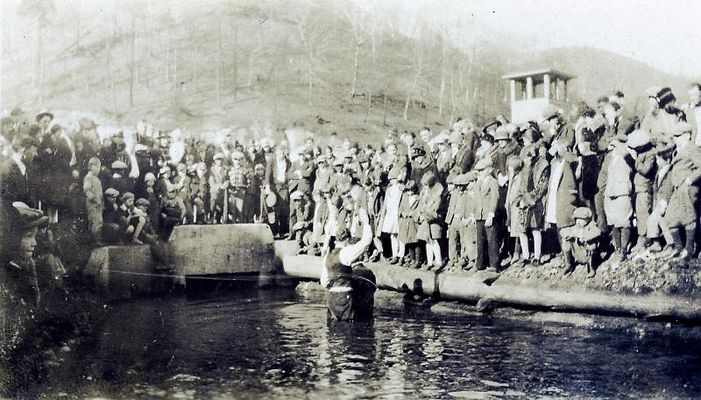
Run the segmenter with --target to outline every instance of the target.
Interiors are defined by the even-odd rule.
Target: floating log
[[[429,295],[436,295],[442,299],[478,302],[517,307],[579,312],[596,314],[619,315],[627,315],[639,317],[686,320],[701,320],[701,300],[657,293],[645,295],[633,294],[629,295],[598,290],[571,290],[529,286],[524,282],[500,280],[498,274],[481,271],[474,273],[457,273],[445,272],[437,274],[431,271],[412,269],[381,263],[369,263],[365,265],[376,274],[378,288],[402,291],[412,288],[415,280],[420,279],[423,283],[424,292]],[[321,257],[306,256],[286,256],[283,261],[283,269],[286,274],[299,278],[319,279],[322,266]]]

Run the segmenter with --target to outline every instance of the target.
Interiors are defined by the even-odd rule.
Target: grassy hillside
[[[25,7],[18,20],[25,32],[24,42],[5,38],[2,62],[2,108],[9,108],[16,104],[31,109],[41,108],[90,110],[127,125],[144,118],[165,129],[178,126],[197,132],[226,127],[266,126],[275,129],[297,126],[316,132],[375,136],[393,127],[415,129],[423,125],[437,129],[459,116],[470,116],[479,124],[496,113],[508,113],[506,86],[501,77],[504,73],[530,66],[553,66],[578,75],[573,88],[588,101],[617,87],[630,96],[653,84],[676,84],[679,80],[632,60],[594,49],[558,49],[535,55],[517,53],[504,44],[474,43],[467,52],[451,47],[438,28],[418,22],[411,37],[398,33],[390,19],[354,7],[352,2],[340,4],[329,0],[297,1],[274,0],[225,2],[215,1],[181,8],[124,0],[116,10],[95,13],[87,18],[74,9],[53,7],[49,12],[58,16],[46,19],[36,7]]]

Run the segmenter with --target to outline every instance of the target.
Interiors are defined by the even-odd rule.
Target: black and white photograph
[[[701,1],[682,0],[0,0],[0,399],[114,400],[453,399],[700,399],[701,387]]]

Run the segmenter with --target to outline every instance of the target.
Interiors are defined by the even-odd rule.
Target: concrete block
[[[169,240],[170,260],[171,264],[175,266],[176,275],[203,275],[272,273],[274,264],[273,236],[269,226],[262,224],[235,224],[230,225],[184,225],[175,227]]]
[[[125,299],[137,294],[148,294],[153,292],[154,268],[155,264],[152,257],[150,247],[146,245],[134,245],[130,246],[107,246],[93,249],[83,274],[96,283],[97,287],[106,292],[110,298]]]

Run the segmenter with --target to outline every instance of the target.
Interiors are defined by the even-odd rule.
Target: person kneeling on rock
[[[358,242],[353,244],[348,244],[349,235],[347,231],[336,237],[334,247],[328,251],[324,257],[321,278],[321,284],[329,291],[328,304],[328,310],[331,317],[336,320],[345,321],[361,320],[371,318],[374,305],[374,294],[376,287],[374,274],[368,269],[362,266],[351,266],[363,254],[367,246],[371,243],[373,235],[366,209],[360,209],[358,213],[359,219],[362,226],[362,236]]]
[[[575,220],[575,224],[569,227],[563,228],[562,233],[563,240],[562,245],[563,258],[565,262],[566,274],[574,271],[577,265],[586,265],[588,273],[587,277],[593,277],[598,263],[596,259],[601,233],[595,222],[592,221],[592,214],[589,208],[585,207],[580,207],[574,210],[573,216]]]

